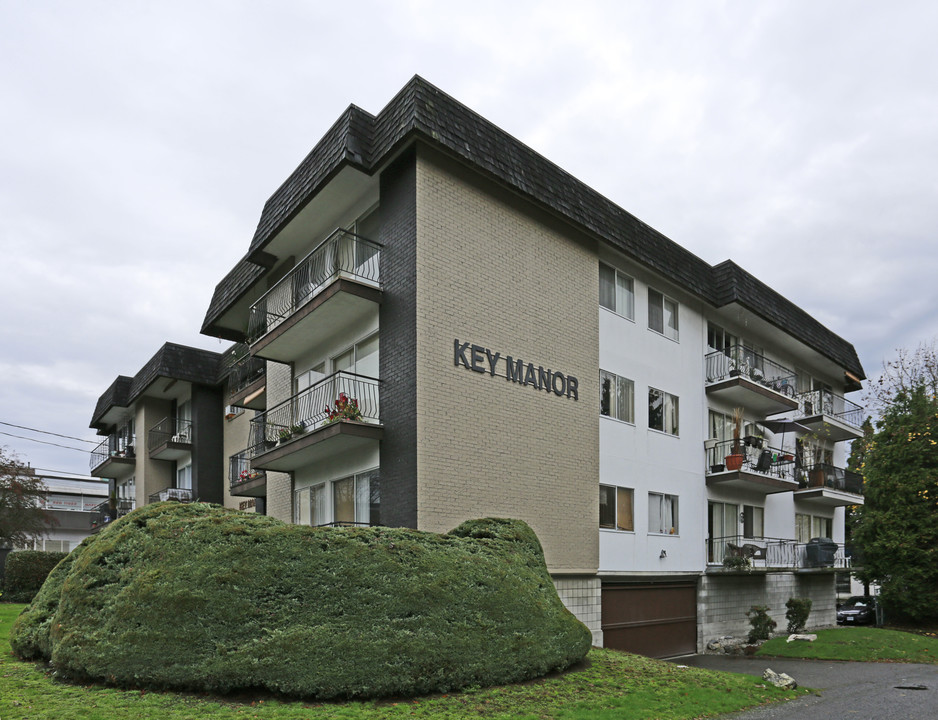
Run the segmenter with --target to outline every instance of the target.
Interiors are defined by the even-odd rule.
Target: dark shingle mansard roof
[[[218,383],[219,368],[223,358],[223,354],[171,343],[165,343],[134,377],[119,376],[98,401],[89,427],[102,429],[101,419],[111,407],[128,407],[137,400],[154,380],[161,377],[209,385]]]
[[[213,322],[263,275],[265,271],[263,267],[243,259],[218,283],[213,294],[201,331],[205,333],[237,341],[244,339],[236,334],[228,332],[221,328],[211,327]]]
[[[123,376],[118,376],[105,392],[100,396],[97,402],[90,427],[94,428],[106,412],[113,407],[127,407],[129,403],[130,388],[134,378]]]
[[[413,78],[375,117],[352,105],[266,203],[246,259],[258,256],[265,246],[342,167],[349,165],[371,174],[415,137],[457,158],[501,184],[593,234],[629,256],[716,307],[736,301],[805,343],[861,379],[865,376],[854,347],[816,321],[811,316],[731,262],[712,266],[605,198],[539,154],[418,76]],[[219,284],[202,328],[209,329],[227,307],[245,292],[263,271],[251,277],[236,269]]]

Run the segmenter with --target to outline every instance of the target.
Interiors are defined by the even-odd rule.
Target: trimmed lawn
[[[469,690],[448,695],[375,702],[315,703],[283,699],[268,695],[223,697],[179,693],[116,689],[99,685],[72,685],[55,680],[45,667],[19,661],[11,655],[8,638],[10,627],[24,605],[0,604],[0,718],[7,720],[48,718],[78,720],[175,720],[208,717],[218,720],[250,719],[374,720],[410,717],[444,720],[456,720],[471,716],[490,719],[571,720],[638,720],[644,718],[690,719],[706,717],[800,696],[804,691],[785,692],[768,686],[755,677],[689,668],[626,653],[593,649],[583,665],[548,678],[518,685]]]
[[[814,642],[796,641],[788,644],[786,637],[774,638],[764,643],[757,652],[756,656],[770,656],[828,660],[897,662],[938,664],[938,638],[929,636],[880,628],[856,627],[845,627],[817,631],[817,638]]]

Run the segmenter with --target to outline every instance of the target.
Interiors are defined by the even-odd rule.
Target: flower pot
[[[740,454],[730,454],[725,457],[725,461],[726,469],[732,471],[738,471],[742,467],[744,459],[744,455]]]
[[[710,469],[711,473],[717,473],[725,471],[725,464],[711,464]]]

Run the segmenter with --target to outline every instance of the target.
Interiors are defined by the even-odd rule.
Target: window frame
[[[363,524],[372,526],[380,523],[380,493],[379,468],[374,468],[311,484],[293,491],[293,523],[315,527],[331,527]],[[351,481],[352,520],[345,519],[337,520],[337,501],[336,486]]]
[[[675,437],[680,437],[680,421],[679,416],[680,412],[679,397],[665,391],[649,386],[648,391],[648,429]],[[662,396],[661,403],[661,427],[656,427],[652,425],[653,415],[653,393],[658,393]],[[669,415],[669,409],[674,418],[673,429],[666,429],[667,425],[666,421]]]
[[[743,523],[742,535],[744,539],[749,539],[760,540],[765,538],[764,530],[765,512],[764,507],[744,504],[742,512],[743,514]],[[758,530],[756,532],[756,526],[758,526]]]
[[[680,325],[679,318],[680,303],[675,299],[649,286],[648,291],[648,329],[675,342],[679,342]],[[665,311],[668,303],[673,304],[673,311],[670,316],[673,320],[673,327],[665,321]],[[655,326],[660,319],[660,328]],[[659,297],[653,299],[653,294]]]
[[[633,425],[635,424],[635,383],[631,379],[600,369],[600,416],[613,419]],[[627,417],[620,417],[622,392],[626,393],[629,406],[625,409]],[[615,388],[614,395],[610,392],[607,398],[606,391],[606,381],[610,381]],[[615,402],[611,402],[614,396]]]
[[[599,292],[599,301],[600,307],[628,320],[634,322],[635,318],[635,281],[633,277],[619,270],[610,264],[599,261],[599,278],[600,285]],[[615,307],[610,307],[603,302],[603,270],[612,271],[612,291]],[[620,278],[624,282],[620,285]],[[624,290],[620,295],[620,289]]]
[[[649,491],[647,500],[648,520],[647,533],[651,535],[664,535],[675,536],[679,535],[680,530],[679,525],[679,496],[668,493],[662,493]],[[653,498],[660,498],[661,507],[659,509],[659,519],[664,523],[665,517],[666,505],[670,503],[670,508],[672,523],[669,531],[665,529],[657,530],[652,528],[652,520]],[[666,523],[658,527],[666,528]]]
[[[602,498],[603,491],[611,492],[613,522],[604,524],[601,511],[599,528],[603,530],[609,530],[621,532],[634,532],[634,489],[606,484],[600,484],[600,511],[603,506]],[[624,504],[623,500],[628,497],[628,523],[623,525],[620,509]]]

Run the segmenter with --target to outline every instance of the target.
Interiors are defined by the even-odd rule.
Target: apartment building
[[[246,364],[237,345],[222,354],[166,342],[134,376],[118,376],[97,402],[90,426],[104,438],[90,454],[90,475],[110,481],[110,496],[93,521],[94,529],[99,528],[139,506],[163,500],[190,501],[194,499],[239,507],[228,491],[228,459],[245,441],[249,419],[242,409],[225,402],[244,389]]]
[[[862,483],[845,468],[845,441],[859,436],[863,410],[845,398],[865,377],[854,347],[734,263],[707,264],[419,77],[415,77],[375,116],[351,105],[265,205],[247,253],[217,286],[201,331],[237,343],[225,371],[225,405],[245,409],[223,442],[229,469],[225,503],[256,502],[256,509],[289,522],[337,526],[379,524],[443,532],[474,516],[521,517],[536,530],[561,599],[593,630],[595,643],[663,656],[695,651],[715,636],[744,632],[750,604],[768,604],[778,619],[789,596],[812,596],[814,624],[834,622],[834,568],[848,565],[843,546],[845,506],[862,503]],[[162,403],[146,419],[177,417],[188,391],[206,383],[190,376],[173,399],[138,393],[113,412],[99,405],[95,418],[121,448],[120,425],[138,403]],[[151,393],[169,389],[167,375],[148,383]]]

